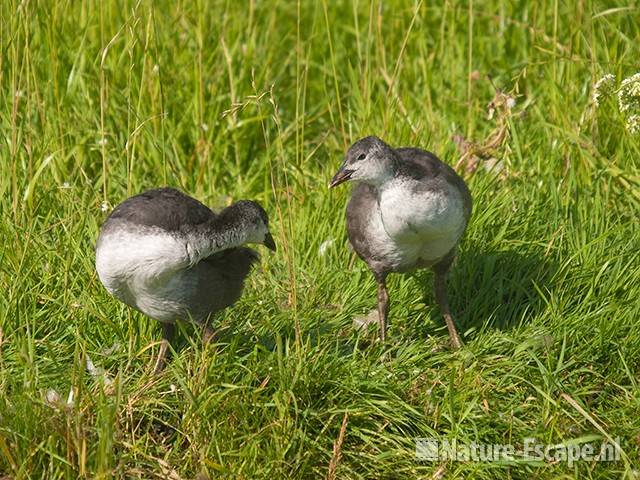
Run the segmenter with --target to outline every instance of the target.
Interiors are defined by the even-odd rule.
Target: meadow
[[[638,478],[640,470],[640,116],[640,79],[626,81],[640,69],[640,7],[599,1],[330,1],[4,0],[0,5],[0,479],[133,478],[299,478],[357,479],[374,478]],[[177,187],[217,209],[243,197],[258,200],[269,213],[278,253],[261,248],[262,260],[249,278],[243,298],[214,321],[224,332],[218,344],[204,346],[198,329],[184,324],[167,369],[157,377],[151,372],[161,326],[110,297],[95,275],[94,250],[97,231],[111,209],[129,195],[161,185]],[[375,282],[366,267],[348,247],[343,216],[349,188],[326,188],[351,142],[374,133],[396,146],[417,145],[432,151],[464,174],[474,198],[474,213],[449,280],[451,306],[465,345],[454,352],[434,299],[430,272],[390,277],[391,324],[386,344],[375,342],[376,330],[354,330],[353,321],[376,307]],[[418,460],[415,455],[416,437],[463,444],[510,444],[522,450],[526,438],[557,446],[610,443],[619,447],[616,461],[504,458],[493,461]]]

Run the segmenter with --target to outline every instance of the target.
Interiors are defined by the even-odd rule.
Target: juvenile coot
[[[275,244],[268,228],[268,217],[263,208],[255,202],[244,200],[233,204],[217,214],[195,199],[173,188],[160,188],[147,191],[127,199],[116,207],[101,227],[96,250],[96,267],[101,282],[111,294],[126,304],[161,322],[163,329],[163,339],[155,368],[158,373],[164,366],[168,345],[173,337],[176,320],[193,321],[205,327],[205,338],[214,333],[208,325],[212,315],[232,304],[240,297],[245,279],[258,256],[257,252],[242,245],[249,243],[260,243],[275,251]]]
[[[330,188],[347,181],[357,182],[346,210],[348,237],[357,254],[364,260],[372,271],[378,284],[378,306],[380,338],[385,339],[389,305],[386,278],[389,273],[410,271],[419,268],[431,267],[435,273],[434,289],[436,298],[448,328],[452,344],[457,349],[461,343],[449,309],[446,287],[446,276],[455,256],[456,247],[465,230],[472,211],[472,198],[464,181],[453,169],[441,161],[432,153],[413,147],[393,148],[374,135],[359,140],[350,147],[342,165],[331,181]]]

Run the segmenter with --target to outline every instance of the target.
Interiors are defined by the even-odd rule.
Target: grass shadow
[[[485,251],[481,249],[469,248],[459,254],[458,258],[449,276],[449,288],[450,302],[458,323],[463,330],[472,327],[486,327],[505,330],[527,322],[538,315],[544,308],[544,303],[535,286],[546,289],[558,268],[557,263],[545,256],[543,252],[531,251],[524,253],[512,251]]]
[[[448,278],[448,290],[451,309],[460,333],[473,329],[484,328],[506,330],[527,322],[538,315],[545,307],[544,302],[535,287],[547,288],[558,267],[553,260],[545,256],[543,251],[529,251],[525,253],[512,251],[489,251],[473,248],[468,248],[460,252]],[[390,324],[393,331],[389,341],[393,344],[395,335],[397,340],[433,336],[449,339],[446,328],[433,294],[433,275],[428,268],[416,272],[410,282],[420,286],[424,292],[424,301],[431,320],[425,322],[424,307],[411,306],[396,308],[401,302],[397,284],[389,287],[393,309],[390,318]],[[251,351],[256,344],[269,351],[275,351],[279,336],[280,342],[293,343],[295,336],[293,322],[281,322],[277,331],[256,333],[250,333],[242,328],[234,328],[229,323],[221,325],[215,318],[212,325],[218,330],[217,342],[234,345],[240,355]],[[339,350],[348,355],[352,353],[354,348],[367,348],[378,333],[376,328],[359,336],[355,331],[349,332],[349,326],[338,327],[335,322],[314,322],[313,327],[303,329],[303,341],[319,345],[326,336],[339,339]],[[186,324],[182,333],[177,336],[173,346],[178,352],[198,336],[197,327]],[[371,291],[371,307],[375,308],[375,291]]]

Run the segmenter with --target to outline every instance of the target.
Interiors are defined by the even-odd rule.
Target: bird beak
[[[354,170],[347,169],[343,165],[334,176],[329,184],[329,188],[333,188],[342,183],[349,180],[354,172]]]
[[[274,252],[278,249],[276,249],[276,245],[272,236],[270,232],[267,232],[265,236],[263,244],[268,248]]]

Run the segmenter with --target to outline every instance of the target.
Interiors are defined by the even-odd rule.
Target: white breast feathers
[[[406,252],[408,259],[430,261],[439,259],[446,255],[456,244],[464,231],[465,223],[462,200],[459,193],[451,186],[444,184],[442,188],[430,189],[421,188],[414,180],[393,180],[381,191],[379,199],[382,222],[387,233],[400,249]]]

